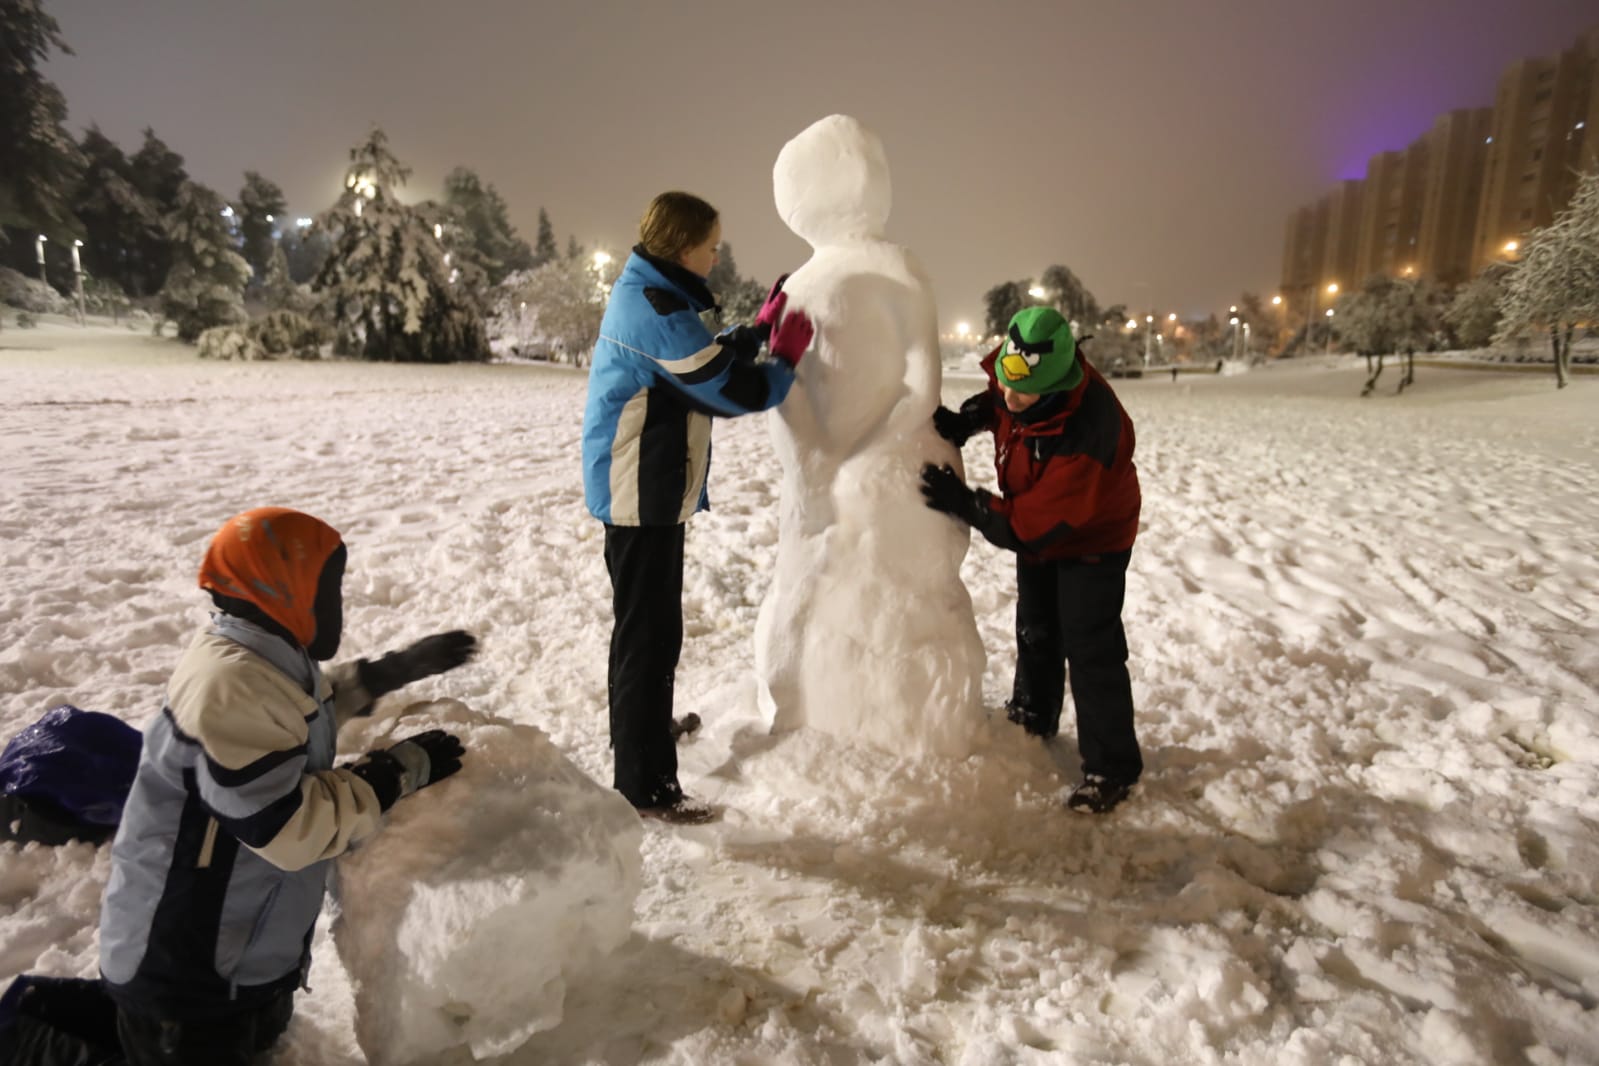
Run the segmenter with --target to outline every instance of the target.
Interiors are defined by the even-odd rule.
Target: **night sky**
[[[1071,266],[1101,300],[1195,315],[1225,308],[1244,288],[1270,294],[1278,277],[1286,214],[1343,177],[1361,177],[1371,153],[1404,147],[1448,108],[1489,105],[1499,73],[1516,58],[1558,52],[1599,19],[1595,0],[1364,0],[1336,3],[1200,0],[870,0],[619,2],[251,0],[46,0],[76,55],[54,57],[46,71],[67,96],[74,133],[93,121],[131,153],[147,124],[185,158],[191,175],[233,198],[251,168],[283,187],[293,214],[316,214],[336,198],[350,149],[376,121],[413,172],[411,197],[437,196],[451,167],[468,165],[501,191],[524,238],[533,240],[540,205],[548,209],[563,248],[569,234],[590,248],[629,248],[641,209],[657,191],[683,187],[717,204],[740,271],[763,281],[804,261],[809,249],[780,222],[772,205],[771,166],[784,142],[815,119],[837,111],[857,116],[883,137],[894,177],[889,237],[912,248],[933,276],[943,328],[981,320],[981,293],[999,281],[1039,276],[1051,262]]]

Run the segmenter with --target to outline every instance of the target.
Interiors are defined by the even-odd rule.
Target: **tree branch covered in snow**
[[[1504,342],[1527,330],[1547,330],[1550,338],[1558,388],[1569,384],[1570,346],[1578,323],[1599,321],[1599,171],[1583,175],[1567,208],[1548,226],[1534,231],[1524,240],[1522,257],[1511,270],[1500,309],[1504,313],[1496,339]]]

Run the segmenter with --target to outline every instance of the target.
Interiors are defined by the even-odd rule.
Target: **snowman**
[[[891,201],[888,163],[879,138],[854,118],[834,114],[811,125],[783,147],[774,168],[775,205],[787,226],[813,247],[813,255],[784,285],[789,307],[803,309],[817,327],[816,340],[786,401],[767,417],[782,470],[778,557],[772,583],[755,627],[761,710],[776,733],[806,727],[900,753],[961,757],[974,751],[983,727],[981,683],[985,659],[970,600],[958,573],[969,544],[969,529],[924,506],[918,475],[924,463],[960,465],[959,454],[933,430],[931,414],[940,401],[941,371],[935,304],[927,277],[911,253],[883,236]]]

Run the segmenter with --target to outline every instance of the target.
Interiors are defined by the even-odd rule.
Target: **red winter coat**
[[[1028,561],[1055,560],[1127,550],[1133,545],[1138,528],[1141,495],[1134,461],[1135,434],[1133,424],[1104,377],[1077,353],[1084,371],[1083,380],[1066,395],[1060,407],[1035,422],[1021,421],[1006,408],[994,372],[998,347],[983,360],[995,411],[994,431],[998,482],[1002,495],[986,500],[991,511],[1007,520],[1021,556]]]

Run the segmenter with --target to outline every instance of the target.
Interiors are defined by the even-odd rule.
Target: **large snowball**
[[[459,736],[469,750],[460,773],[396,804],[383,830],[338,862],[337,893],[339,908],[332,935],[355,988],[358,1043],[373,1066],[439,1061],[444,1051],[464,1045],[478,1058],[506,1053],[560,1022],[567,983],[627,939],[641,882],[642,825],[621,795],[594,782],[565,758],[539,729],[482,716],[454,700],[412,705],[399,716],[346,726],[340,746],[367,751],[429,728],[445,728]]]

